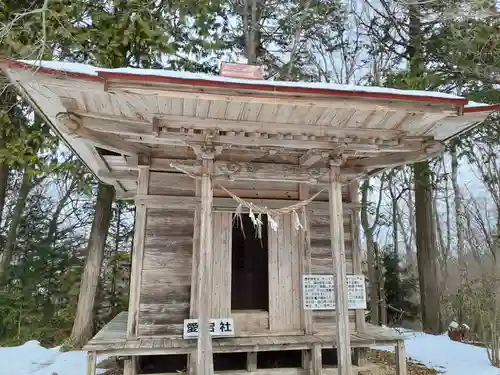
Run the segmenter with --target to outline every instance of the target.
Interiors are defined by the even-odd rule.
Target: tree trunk
[[[419,279],[421,311],[422,315],[422,323],[424,332],[438,334],[440,333],[439,294],[438,265],[438,255],[436,249],[436,244],[435,227],[433,222],[432,201],[432,193],[430,181],[430,169],[428,161],[414,164],[415,182],[415,203],[417,260]]]
[[[16,203],[10,224],[4,248],[0,258],[0,282],[3,282],[9,266],[12,260],[14,249],[16,242],[18,228],[21,222],[22,217],[26,204],[29,193],[33,185],[29,172],[26,169],[24,172]]]
[[[458,316],[459,322],[463,322],[463,311],[462,288],[466,283],[466,275],[467,265],[465,256],[464,233],[465,228],[463,223],[464,217],[464,210],[461,193],[458,182],[458,159],[457,155],[456,144],[452,142],[451,153],[451,179],[454,196],[455,222],[456,224],[457,252],[460,280],[460,288],[458,297],[459,301],[458,312]]]
[[[380,324],[387,325],[387,304],[385,290],[385,280],[383,260],[383,255],[378,244],[374,243],[375,256],[376,262],[376,270],[378,283],[379,293],[380,318]]]
[[[379,294],[378,279],[376,270],[375,247],[372,228],[369,224],[368,217],[368,198],[369,182],[367,178],[362,185],[361,222],[365,236],[367,247],[368,276],[370,285],[369,291],[370,297],[370,301],[369,305],[370,309],[370,322],[375,325],[379,325]]]
[[[122,205],[118,202],[116,212],[116,221],[115,246],[114,253],[112,257],[111,287],[110,293],[110,297],[109,306],[110,304],[109,314],[114,317],[117,313],[116,309],[117,309],[118,294],[117,291],[117,285],[119,254],[119,247],[121,239],[120,227],[121,225],[121,217]]]
[[[71,346],[80,348],[91,338],[93,330],[93,311],[102,264],[104,256],[104,249],[112,214],[112,205],[115,194],[115,189],[111,186],[100,183],[99,186],[94,218],[87,248],[87,256],[81,282],[76,314],[70,340]]]
[[[418,268],[423,331],[438,334],[440,330],[439,297],[438,262],[438,255],[436,249],[436,241],[434,219],[432,209],[432,190],[430,178],[430,168],[428,160],[414,165],[415,192],[415,213],[417,260]],[[410,70],[410,74],[414,79],[423,78],[425,68],[423,46],[423,35],[421,19],[421,4],[416,3],[409,6],[409,33],[408,54]]]
[[[1,227],[6,196],[7,192],[9,172],[10,169],[8,165],[4,160],[0,164],[0,227]],[[5,137],[4,132],[0,132],[0,150],[5,150]],[[0,248],[2,244],[2,241],[0,241]]]
[[[7,194],[8,181],[9,173],[9,169],[8,165],[4,163],[0,163],[0,227],[2,223],[6,194]],[[1,246],[1,241],[0,244]]]

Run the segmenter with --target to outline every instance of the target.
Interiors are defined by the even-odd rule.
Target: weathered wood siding
[[[325,212],[320,214],[312,214],[310,222],[311,236],[311,269],[313,274],[332,274],[333,266],[330,237],[329,215]],[[335,311],[312,311],[312,328],[313,332],[321,332],[325,329],[332,329],[336,320]],[[346,261],[347,261],[346,268],[348,274],[353,274],[352,250],[351,216],[345,212],[343,217],[344,223],[344,230]],[[355,315],[354,310],[349,310],[349,318],[353,324],[355,320]]]
[[[231,300],[232,248],[232,213],[228,212],[213,212],[213,256],[212,303],[211,318],[226,318],[231,316]]]
[[[302,260],[310,264],[311,272],[315,274],[331,274],[333,267],[331,252],[328,204],[325,200],[325,210],[310,212],[311,258],[303,258],[304,247],[300,241],[301,236],[295,229],[292,215],[285,215],[280,222],[280,231],[269,230],[269,312],[245,312],[231,313],[231,280],[232,212],[213,212],[213,252],[212,307],[211,314],[213,318],[234,316],[235,322],[245,322],[235,331],[244,333],[261,332],[295,332],[303,329],[301,290],[301,272]],[[149,208],[147,212],[147,218],[143,267],[140,294],[138,335],[146,336],[182,335],[183,320],[192,315],[196,317],[194,301],[190,293],[196,293],[196,287],[190,284],[197,278],[193,273],[193,254],[194,212]],[[231,190],[244,197],[275,198],[298,198],[298,184],[253,182],[249,184],[240,183],[227,185]],[[148,193],[162,195],[194,195],[196,183],[192,178],[181,175],[173,181],[162,177],[162,173],[152,172]],[[312,312],[312,332],[318,332],[325,328],[334,329],[335,312]],[[353,273],[352,238],[350,216],[346,211],[344,217],[345,243],[348,274]],[[354,311],[350,311],[350,317],[354,322]],[[347,189],[343,194],[347,201]],[[327,198],[322,196],[316,200]]]
[[[269,265],[269,327],[270,331],[298,331],[301,327],[301,315],[300,286],[301,288],[299,241],[299,232],[295,229],[292,214],[280,216],[278,231],[274,231],[269,224],[268,237]]]
[[[190,293],[192,262],[194,212],[184,211],[173,211],[166,209],[148,209],[147,213],[146,236],[140,298],[139,319],[139,335],[145,336],[152,335],[169,335],[182,334],[183,320],[189,318]]]

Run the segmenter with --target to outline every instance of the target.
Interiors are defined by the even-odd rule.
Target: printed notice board
[[[303,275],[303,299],[304,309],[309,310],[335,310],[335,292],[334,275],[310,275]],[[363,275],[347,275],[348,301],[348,309],[366,309],[366,300],[365,279]]]

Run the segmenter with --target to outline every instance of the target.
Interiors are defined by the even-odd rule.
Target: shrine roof
[[[270,91],[274,93],[289,93],[320,94],[342,96],[355,96],[380,99],[396,99],[412,101],[452,103],[465,105],[476,110],[486,110],[487,105],[469,102],[466,98],[452,94],[433,91],[394,89],[385,87],[351,85],[317,82],[305,82],[241,79],[207,74],[176,71],[161,69],[121,68],[111,69],[101,68],[86,64],[69,62],[24,60],[7,60],[7,66],[11,68],[22,68],[31,70],[35,68],[38,72],[65,76],[69,78],[92,80],[121,79],[148,82],[163,82],[195,85],[200,86],[217,86],[223,88],[247,88],[262,91]]]
[[[160,159],[195,158],[192,145],[205,142],[207,135],[213,137],[213,144],[224,150],[218,159],[222,161],[251,161],[255,157],[268,163],[286,163],[300,166],[304,170],[311,166],[322,169],[330,156],[341,154],[346,157],[345,173],[351,177],[431,157],[442,150],[442,143],[480,124],[491,112],[500,110],[500,106],[473,102],[463,97],[447,93],[337,84],[246,79],[166,70],[129,68],[105,69],[78,63],[48,61],[0,60],[0,68],[22,95],[64,141],[100,179],[121,188],[122,192],[133,194],[137,182],[127,174],[136,167],[129,162],[141,154]]]

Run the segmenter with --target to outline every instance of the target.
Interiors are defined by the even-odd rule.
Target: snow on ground
[[[500,369],[492,366],[488,359],[486,349],[471,345],[453,341],[445,334],[436,336],[408,330],[400,329],[398,331],[404,335],[406,339],[405,341],[407,358],[420,363],[429,368],[433,368],[447,375],[500,375]],[[376,347],[380,350],[394,351],[394,347]]]
[[[22,345],[15,347],[0,347],[0,375],[53,375],[54,373],[58,375],[85,375],[87,359],[87,353],[78,351],[68,352],[60,352],[58,348],[47,349],[40,346],[39,342],[35,341],[29,341]],[[98,375],[105,370],[98,369]],[[105,358],[98,358],[99,362]]]

